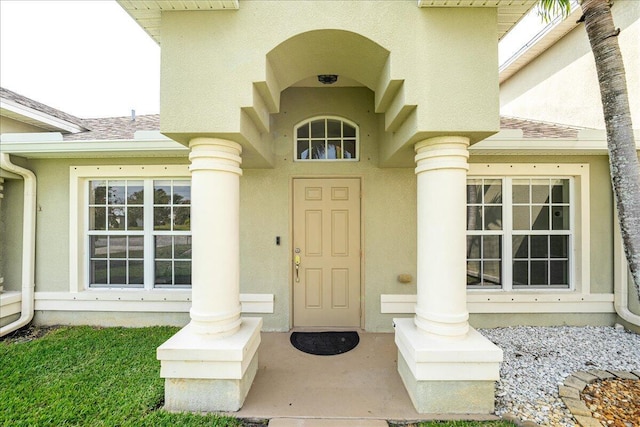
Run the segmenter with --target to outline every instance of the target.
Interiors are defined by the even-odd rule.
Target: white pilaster
[[[197,333],[223,336],[232,334],[238,331],[241,323],[239,294],[239,179],[242,174],[241,165],[241,146],[235,142],[211,138],[196,138],[190,141],[190,153],[192,181],[191,227],[192,233],[192,307],[190,311],[192,330]]]
[[[502,350],[469,326],[466,295],[466,182],[469,138],[464,137],[446,136],[428,139],[416,144],[417,206],[417,301],[415,319],[394,319],[395,341],[398,348],[398,371],[417,411],[421,413],[490,413],[494,411],[494,383],[499,377],[499,365],[502,360]]]
[[[257,371],[262,318],[241,318],[239,283],[239,179],[241,175],[241,146],[233,141],[201,137],[190,140],[192,181],[191,226],[192,236],[192,293],[191,322],[157,349],[157,356],[161,363],[161,377],[165,378],[165,409],[172,411],[235,411],[241,408]]]
[[[466,191],[466,178],[469,140],[465,137],[437,137],[422,141],[415,146],[416,155],[417,195],[417,299],[415,323],[419,329],[438,335],[447,336],[464,336],[468,330],[468,313],[466,303]]]

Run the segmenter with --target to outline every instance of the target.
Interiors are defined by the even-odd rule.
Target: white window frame
[[[324,115],[320,116],[316,116],[303,120],[295,125],[293,131],[293,138],[294,154],[293,158],[294,162],[356,162],[360,160],[360,137],[359,126],[354,122],[343,117],[330,115]],[[336,120],[346,124],[354,128],[355,130],[355,158],[341,158],[331,159],[327,158],[323,159],[298,159],[298,129],[301,127],[317,120]],[[324,139],[325,145],[328,144],[328,139],[344,141],[346,139],[354,139],[354,138],[341,136],[340,138],[330,138],[326,136],[326,124],[325,127],[325,135]],[[312,140],[311,135],[310,134],[308,140]]]
[[[467,178],[503,179],[503,203],[502,284],[502,288],[467,287],[468,291],[474,293],[486,292],[541,293],[570,292],[590,293],[590,262],[589,199],[589,164],[500,164],[470,163]],[[533,286],[529,288],[512,289],[512,244],[511,240],[512,232],[512,204],[510,191],[511,185],[506,186],[507,180],[520,179],[552,178],[569,179],[570,183],[570,220],[572,240],[570,244],[569,257],[569,288],[554,288],[547,286]],[[519,230],[516,234],[521,234]]]
[[[159,180],[180,179],[192,179],[188,165],[138,165],[126,166],[102,165],[100,166],[70,166],[69,214],[70,250],[69,264],[70,292],[79,292],[90,290],[103,291],[107,290],[136,291],[169,291],[173,289],[168,287],[155,287],[154,282],[145,280],[144,288],[132,287],[103,286],[95,288],[89,288],[89,248],[88,225],[88,186],[90,180],[111,179],[132,179],[155,179]],[[146,271],[153,268],[154,257],[148,257],[146,251],[145,256],[145,279],[147,275]],[[148,209],[145,213],[145,224],[153,223],[153,211]],[[145,237],[145,247],[150,248],[154,243]],[[176,286],[175,291],[185,291],[185,286]],[[151,240],[154,234],[152,229],[151,234]]]

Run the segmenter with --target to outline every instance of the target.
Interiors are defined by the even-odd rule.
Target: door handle
[[[300,256],[301,255],[296,254],[294,257],[295,270],[296,278],[296,282],[299,282],[299,270],[301,261]]]

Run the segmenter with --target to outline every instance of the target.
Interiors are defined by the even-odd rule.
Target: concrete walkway
[[[416,412],[397,371],[397,350],[392,333],[360,333],[360,344],[354,349],[344,354],[333,356],[315,356],[304,353],[294,348],[289,341],[290,333],[262,333],[262,342],[259,349],[259,370],[242,409],[232,415],[240,418],[273,419],[273,426],[324,426],[320,420],[332,419],[332,426],[365,426],[364,420],[379,421],[370,425],[386,425],[378,423],[385,420],[408,421],[435,419],[497,419],[493,416],[485,416],[422,414]]]

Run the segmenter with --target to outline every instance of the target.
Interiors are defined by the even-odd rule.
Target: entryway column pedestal
[[[196,138],[190,141],[190,153],[192,181],[191,224],[192,238],[192,307],[190,311],[191,322],[157,349],[157,356],[161,363],[161,377],[165,378],[165,409],[172,411],[236,411],[241,408],[257,371],[262,318],[240,318],[239,281],[239,179],[241,175],[241,146],[235,142],[212,138]]]
[[[417,206],[417,299],[415,319],[394,319],[396,344],[398,348],[398,370],[416,410],[421,413],[470,413],[485,414],[494,412],[494,382],[499,379],[499,364],[502,360],[502,350],[469,326],[466,296],[466,179],[469,140],[465,137],[448,136],[428,139],[416,144]]]

